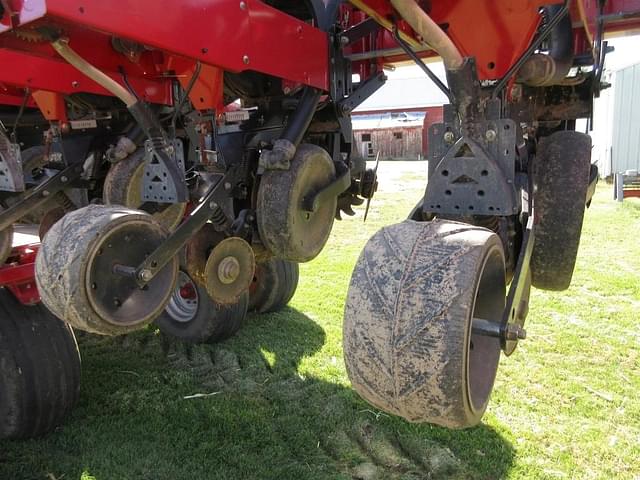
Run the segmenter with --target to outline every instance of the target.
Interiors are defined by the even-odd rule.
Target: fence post
[[[615,176],[615,180],[614,184],[615,186],[614,199],[618,201],[619,202],[623,202],[624,196],[623,186],[624,184],[624,177],[622,173],[616,173]]]

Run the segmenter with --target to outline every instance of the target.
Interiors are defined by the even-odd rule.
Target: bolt
[[[242,10],[246,10],[247,7],[246,2],[242,1],[240,3],[240,9]]]
[[[444,135],[444,141],[449,144],[452,144],[455,140],[455,136],[453,132],[449,131],[446,131]]]
[[[216,202],[212,201],[209,204],[209,208],[212,210],[216,209],[218,206]]]
[[[250,62],[249,56],[248,55],[244,55],[243,58],[243,63],[245,64],[249,64]]]
[[[141,280],[145,282],[149,282],[153,277],[153,273],[148,269],[143,269],[140,273],[139,275]]]
[[[65,183],[66,182],[68,181],[68,177],[64,176],[61,177],[61,182]]]
[[[117,298],[114,298],[113,303],[115,307],[120,307],[122,305],[121,301]]]
[[[486,131],[485,137],[488,142],[493,142],[496,140],[497,136],[497,134],[495,130],[490,129]]]
[[[78,88],[79,86],[79,82],[77,81],[72,81],[71,84],[73,88]]]
[[[526,339],[526,330],[517,324],[508,324],[505,333],[506,340],[511,341],[523,340]]]
[[[42,193],[43,198],[44,197],[48,197],[50,194],[50,192],[46,190],[45,189]]]
[[[233,185],[229,182],[225,182],[224,187],[226,191],[227,189],[227,191],[231,190],[232,186]]]
[[[344,46],[348,45],[350,42],[349,38],[346,36],[341,36],[340,39],[340,43]]]
[[[237,280],[240,273],[240,265],[237,259],[231,255],[227,257],[223,258],[218,266],[218,277],[221,282],[226,285],[231,284]]]

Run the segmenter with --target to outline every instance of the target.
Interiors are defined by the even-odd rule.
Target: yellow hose
[[[393,6],[403,18],[423,39],[423,40],[439,54],[448,70],[455,70],[460,68],[464,61],[463,57],[452,41],[447,35],[414,0],[390,0]]]
[[[82,73],[97,83],[120,99],[129,107],[137,103],[137,98],[126,89],[107,75],[92,65],[77,54],[69,45],[68,39],[59,39],[51,43],[60,56]]]

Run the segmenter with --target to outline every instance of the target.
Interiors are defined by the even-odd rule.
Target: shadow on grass
[[[279,313],[254,317],[237,337],[220,345],[188,346],[165,340],[156,332],[148,331],[115,339],[82,336],[79,342],[83,357],[83,384],[80,402],[65,427],[41,440],[0,443],[0,478],[85,479],[310,479],[347,478],[370,479],[466,478],[502,478],[510,468],[514,454],[512,446],[494,430],[484,425],[465,431],[452,431],[426,425],[413,425],[380,413],[359,399],[348,386],[341,385],[342,360],[325,353],[316,355],[325,345],[325,331],[300,311],[287,309]],[[322,371],[323,379],[302,376],[301,371]],[[207,395],[184,399],[195,394]]]

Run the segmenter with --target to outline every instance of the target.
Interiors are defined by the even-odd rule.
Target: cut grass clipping
[[[84,365],[80,403],[63,428],[41,440],[0,443],[0,479],[86,480],[139,479],[386,479],[513,478],[634,479],[640,477],[640,336],[637,322],[640,311],[640,201],[612,202],[611,187],[601,186],[587,216],[575,277],[568,293],[534,292],[527,326],[529,337],[510,358],[503,359],[489,409],[482,425],[467,431],[451,431],[426,425],[413,425],[380,412],[360,400],[350,388],[341,356],[341,329],[343,305],[352,267],[364,243],[380,227],[403,219],[423,194],[426,163],[392,161],[381,165],[381,186],[364,226],[361,208],[358,217],[337,223],[330,241],[319,259],[302,266],[300,287],[289,308],[277,314],[254,316],[237,337],[220,345],[188,347],[164,339],[153,329],[114,339],[78,335]]]

